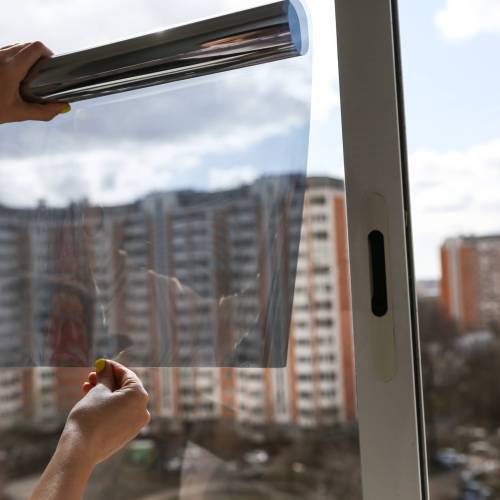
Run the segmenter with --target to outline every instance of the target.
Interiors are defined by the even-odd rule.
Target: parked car
[[[441,467],[445,469],[453,469],[465,465],[467,462],[467,457],[463,454],[452,448],[446,448],[438,451],[435,455],[434,459],[437,464]]]
[[[460,474],[460,500],[484,500],[492,498],[492,492],[490,488],[482,483],[479,479],[479,475],[467,469]]]

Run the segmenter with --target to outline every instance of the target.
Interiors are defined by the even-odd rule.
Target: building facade
[[[301,232],[294,288],[293,307],[286,368],[182,368],[162,369],[159,374],[160,390],[156,391],[161,396],[157,410],[158,414],[173,419],[187,419],[226,418],[244,426],[259,428],[271,425],[283,425],[310,428],[354,421],[356,414],[352,324],[348,268],[348,254],[344,187],[342,181],[326,178],[309,178],[307,184],[302,217],[292,229]],[[251,256],[253,239],[245,234],[244,239]],[[249,262],[255,262],[255,255]]]
[[[443,309],[450,319],[455,320],[464,332],[471,332],[500,326],[500,235],[491,235],[478,237],[461,237],[448,239],[441,248],[441,264],[442,268],[441,291],[441,302]]]
[[[11,267],[0,265],[0,281],[5,284],[0,297],[0,311],[4,316],[4,365],[59,367],[27,370],[12,387],[13,412],[23,411],[37,426],[48,427],[61,420],[81,395],[80,388],[88,370],[64,367],[90,365],[97,356],[116,357],[139,371],[151,393],[152,414],[177,422],[224,419],[256,428],[271,424],[313,427],[354,421],[355,415],[354,369],[344,188],[342,181],[326,178],[301,179],[292,176],[260,179],[248,186],[215,193],[178,192],[154,193],[130,205],[115,207],[93,207],[84,202],[65,209],[1,210],[0,250],[16,265],[14,276]]]

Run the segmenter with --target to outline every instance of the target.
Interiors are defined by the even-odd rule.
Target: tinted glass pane
[[[11,366],[88,366],[94,358],[120,356],[136,366],[285,366],[301,225],[309,133],[311,54],[192,80],[190,72],[210,65],[209,53],[214,61],[230,59],[256,41],[230,42],[225,29],[217,38],[212,25],[195,24],[196,33],[208,30],[207,42],[200,43],[182,36],[183,50],[192,50],[173,71],[171,56],[152,75],[170,70],[172,79],[181,72],[182,81],[74,103],[72,112],[43,128],[38,123],[6,125],[2,131],[3,171],[2,220],[5,254],[11,256],[13,265],[0,273],[2,302],[17,301],[3,327],[9,345],[0,354],[0,364]],[[68,74],[96,72],[83,87],[88,94],[100,71],[110,75],[128,61],[108,62],[108,52],[99,57],[96,50],[81,63],[70,60]],[[150,59],[140,64],[151,65],[161,50],[175,53],[177,41],[151,48]],[[263,62],[268,62],[273,28],[262,31]],[[139,62],[133,64],[134,75],[122,74],[117,81],[137,80]],[[84,76],[79,76],[70,87],[60,75],[60,88],[74,88]],[[308,25],[304,14],[302,33],[306,46]],[[39,76],[44,81],[50,80],[50,74]]]
[[[498,134],[498,89],[500,74],[496,65],[492,65],[500,46],[498,22],[500,12],[498,2],[425,1],[417,3],[400,0],[401,25],[408,132],[410,168],[419,304],[431,493],[433,499],[500,498],[498,459],[500,452],[498,430],[500,419],[497,375],[500,357],[498,342],[499,299],[498,276],[500,249],[497,182],[500,165]]]

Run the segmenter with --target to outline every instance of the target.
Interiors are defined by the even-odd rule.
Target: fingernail
[[[104,359],[98,359],[95,363],[96,373],[98,374],[102,372],[105,369],[106,365],[106,360]]]
[[[60,110],[60,114],[64,114],[69,112],[71,111],[71,107],[70,104],[65,104],[61,111]]]

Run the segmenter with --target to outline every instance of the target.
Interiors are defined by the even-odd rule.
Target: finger
[[[107,364],[112,367],[116,384],[116,389],[132,388],[136,388],[138,387],[144,390],[143,383],[135,372],[121,364],[113,360],[107,360]]]
[[[12,48],[15,47],[22,45],[21,43],[17,42],[15,43],[9,44],[5,46],[0,47],[0,50],[7,50]]]
[[[96,362],[97,381],[103,383],[113,391],[127,389],[138,389],[142,392],[146,392],[140,378],[130,369],[115,361],[108,359],[101,359]]]
[[[29,70],[32,66],[42,58],[48,58],[53,54],[43,43],[39,42],[34,42],[29,44],[25,47],[20,50],[16,56],[16,61],[18,64],[18,69],[20,73],[24,76]]]
[[[82,386],[82,391],[86,394],[94,387],[93,385],[87,382],[85,382]]]
[[[64,103],[35,104],[28,103],[23,101],[23,102],[20,108],[20,120],[49,121],[50,121],[60,114],[68,112],[71,109],[69,105]]]
[[[97,383],[97,376],[96,372],[91,372],[88,377],[88,382],[93,385],[96,385]]]
[[[30,44],[28,43],[17,43],[9,45],[8,45],[4,47],[0,48],[0,50],[3,56],[11,57],[16,55],[18,53],[24,48]]]
[[[95,364],[96,369],[97,381],[97,385],[102,385],[109,389],[110,391],[114,391],[116,388],[116,383],[114,373],[111,365],[109,360],[102,359],[98,359]]]

